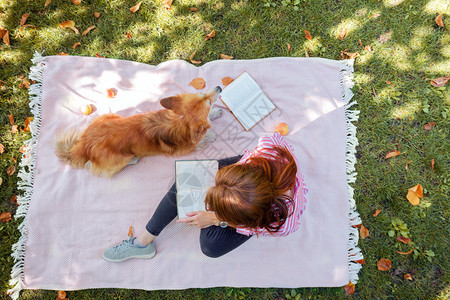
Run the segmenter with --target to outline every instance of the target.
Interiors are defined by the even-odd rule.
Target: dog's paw
[[[209,119],[212,121],[221,117],[223,112],[221,108],[217,107],[213,107],[210,111],[209,115]]]
[[[141,158],[135,157],[127,164],[130,165],[134,165],[138,163],[140,159]]]
[[[208,130],[202,139],[197,145],[196,150],[200,150],[204,148],[207,144],[211,143],[216,140],[216,135],[213,131],[209,130]]]

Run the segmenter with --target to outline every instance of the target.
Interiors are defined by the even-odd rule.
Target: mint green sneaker
[[[133,244],[135,237],[127,240],[123,240],[120,244],[110,247],[104,250],[102,255],[105,260],[111,262],[120,262],[124,261],[128,259],[135,258],[149,259],[156,255],[156,251],[153,242],[148,244],[146,247],[139,247]]]

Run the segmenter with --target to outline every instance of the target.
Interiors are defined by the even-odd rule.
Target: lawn
[[[344,299],[350,297],[361,299],[447,299],[450,293],[448,248],[450,235],[448,227],[450,175],[450,94],[447,86],[435,87],[429,81],[450,75],[450,2],[443,0],[248,0],[175,0],[168,10],[161,0],[144,0],[135,14],[129,11],[139,0],[82,0],[78,6],[70,0],[54,0],[45,7],[45,0],[0,0],[0,27],[3,38],[0,43],[0,212],[15,212],[16,206],[10,199],[18,194],[16,169],[21,158],[20,147],[30,136],[24,120],[31,116],[28,104],[28,75],[34,51],[50,55],[102,56],[135,61],[154,65],[172,59],[193,59],[204,63],[219,59],[221,53],[237,59],[250,59],[279,56],[318,57],[340,60],[344,51],[355,55],[354,92],[360,114],[357,132],[359,143],[357,150],[357,180],[354,185],[356,204],[369,236],[358,242],[366,259],[353,295],[348,297],[343,288],[264,289],[234,288],[193,289],[180,291],[151,291],[116,289],[103,289],[66,292],[70,299],[290,299]],[[0,298],[5,298],[13,262],[10,246],[19,239],[18,226],[22,220],[0,221]],[[21,299],[56,299],[57,291],[27,290],[21,293]],[[412,205],[406,198],[407,191],[419,183],[423,188],[423,197],[418,205]],[[386,271],[377,270],[377,262],[382,258],[390,259],[392,267]],[[80,33],[57,25],[71,19]],[[411,240],[407,245],[395,239],[399,236],[407,236]],[[397,149],[401,154],[386,159],[386,154]],[[24,24],[30,26],[20,26],[24,14],[29,14]],[[435,20],[441,14],[443,24]],[[214,38],[205,39],[214,30]],[[82,35],[91,25],[96,27]],[[14,116],[14,130],[10,116]],[[312,36],[308,40],[305,30]]]

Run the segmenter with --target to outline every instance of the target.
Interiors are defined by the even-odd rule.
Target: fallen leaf
[[[0,215],[0,222],[6,222],[11,221],[12,217],[11,219],[11,214],[8,212],[2,212]]]
[[[283,136],[287,135],[289,132],[289,128],[287,124],[288,123],[282,122],[278,123],[277,123],[275,127],[275,132],[277,132],[281,134]]]
[[[73,43],[75,44],[71,47],[74,49],[80,45],[82,44],[79,42],[75,42],[77,43]]]
[[[19,29],[18,33],[20,33],[24,28],[31,27],[35,29],[36,29],[36,26],[29,24],[25,24],[27,25],[22,25]]]
[[[28,18],[30,15],[31,14],[23,14],[20,20],[20,26],[23,26],[26,22]]]
[[[70,54],[64,53],[66,52],[61,52],[57,55],[67,56]]]
[[[101,14],[98,12],[94,12],[94,17],[98,19],[99,18]]]
[[[126,37],[129,39],[131,39],[131,33],[129,31],[126,33]]]
[[[385,159],[391,158],[397,156],[401,154],[400,151],[396,150],[392,150],[394,151],[390,151],[386,154]]]
[[[381,43],[384,43],[390,40],[391,39],[391,35],[392,35],[390,31],[387,32],[382,34],[378,37],[378,41]]]
[[[3,32],[3,34],[2,39],[5,44],[9,46],[10,46],[9,32],[8,29],[4,29]]]
[[[195,12],[198,10],[196,7],[190,7],[189,10]]]
[[[369,17],[370,18],[375,19],[381,16],[381,14],[377,13],[374,14]]]
[[[61,290],[59,292],[58,290],[58,295],[56,299],[56,300],[60,300],[67,299],[66,296],[66,292]]]
[[[79,5],[81,2],[81,0],[72,0],[72,1],[75,5]]]
[[[223,59],[233,59],[233,56],[231,56],[220,53],[220,57]]]
[[[363,240],[364,239],[367,237],[369,237],[369,232],[367,228],[363,225],[362,224],[359,230],[360,234],[360,236]]]
[[[407,272],[404,276],[404,279],[412,281],[413,280],[412,276],[408,273]]]
[[[410,169],[409,168],[409,164],[413,162],[414,161],[408,161],[405,166],[406,170]]]
[[[341,51],[341,58],[344,59],[354,59],[359,56],[360,56],[359,52],[353,52],[355,53],[349,52],[346,50],[343,51]]]
[[[386,83],[389,85],[393,84],[388,80],[386,80]]]
[[[129,229],[128,234],[129,238],[132,238],[133,236],[133,226],[130,226]]]
[[[0,154],[3,154],[5,149],[4,145],[2,144],[0,144]]]
[[[98,58],[105,58],[105,56],[101,56],[98,52],[94,54],[96,55],[95,56]]]
[[[89,27],[81,34],[83,36],[90,32],[90,31],[96,27],[97,26],[93,25]]]
[[[12,133],[16,133],[18,130],[18,126],[16,125],[12,125],[11,131]]]
[[[401,242],[405,244],[407,244],[411,242],[411,239],[409,238],[405,238],[407,237],[399,236],[401,237],[397,237],[396,240]]]
[[[370,45],[368,45],[363,49],[368,51],[371,52],[373,51]]]
[[[7,173],[10,177],[11,176],[15,173],[16,169],[17,168],[13,165],[11,165],[11,166],[7,168]]]
[[[381,212],[381,210],[377,209],[373,215],[375,217],[377,217]]]
[[[0,176],[0,186],[2,184],[3,180]]]
[[[58,24],[60,27],[65,28],[69,28],[73,30],[76,34],[79,34],[79,32],[77,28],[75,26],[75,22],[71,20],[68,20]]]
[[[424,197],[423,196],[423,189],[421,185],[419,184],[417,184],[417,185],[409,189],[407,194],[406,197],[412,205],[418,205],[420,202],[420,198]]]
[[[33,121],[33,117],[27,117],[24,122],[24,129],[22,129],[26,132],[30,131],[30,127],[29,127],[32,121]]]
[[[140,6],[142,2],[142,1],[138,2],[137,4],[130,8],[130,12],[133,13],[137,12],[140,8]]]
[[[355,290],[355,286],[350,280],[349,283],[344,287],[346,295],[350,295],[354,294]]]
[[[208,40],[213,38],[214,36],[215,38],[215,30],[212,30],[207,36],[206,34],[205,40]]]
[[[11,161],[12,159],[15,164],[17,163],[17,160],[13,157],[11,157]]]
[[[305,29],[305,38],[308,39],[308,40],[313,38],[309,31]]]
[[[347,29],[346,28],[342,28],[339,34],[338,39],[340,39],[340,40],[344,38],[345,37],[347,33]]]
[[[397,251],[396,252],[403,255],[408,255],[412,253],[415,249],[414,248],[412,249],[411,250],[407,252],[403,252]]]
[[[445,77],[440,77],[432,80],[431,79],[430,84],[435,87],[441,87],[446,85],[448,81],[449,79],[450,81],[450,76],[443,76]]]
[[[15,124],[14,118],[13,114],[9,114],[11,115],[8,115],[10,124],[13,125]]]
[[[118,90],[114,88],[110,88],[106,90],[107,92],[107,96],[108,98],[112,98],[116,97],[116,96],[118,92]]]
[[[436,24],[440,27],[445,27],[444,23],[442,19],[442,14],[441,14],[439,15],[435,18],[435,20]]]
[[[194,79],[188,84],[194,87],[196,89],[203,89],[205,86],[205,82],[203,78],[199,77]]]
[[[234,79],[233,79],[229,77],[226,77],[222,78],[222,84],[225,86],[229,85]]]
[[[435,162],[435,161],[433,158],[431,161],[431,169],[434,170]]]
[[[18,204],[17,200],[18,196],[17,195],[13,195],[10,200],[12,203],[18,206]]]
[[[430,130],[434,127],[435,123],[436,122],[430,122],[424,125],[424,129],[429,131]]]
[[[377,262],[377,266],[378,270],[382,271],[386,271],[390,269],[391,269],[391,261],[388,259],[382,258]]]
[[[164,0],[163,2],[163,6],[167,9],[169,9],[167,10],[171,9],[171,6],[173,2],[173,0]]]
[[[45,5],[44,3],[44,8],[48,6],[52,1],[53,0],[46,0]]]
[[[355,224],[357,225],[353,225],[351,226],[355,228],[359,228],[363,225],[361,224]]]
[[[304,49],[305,51],[305,57],[309,57],[309,55],[306,48]]]
[[[363,265],[365,264],[365,260],[363,259],[359,260],[354,260],[353,262]]]
[[[27,148],[29,147],[25,145],[22,145],[19,149],[18,151],[21,153],[25,153],[29,150]]]
[[[189,58],[192,63],[195,64],[200,64],[201,62],[202,61],[194,60],[193,59],[194,55],[195,55],[197,50],[195,50],[190,56]]]
[[[360,46],[362,46],[362,42],[360,38],[359,37],[359,42]]]
[[[292,48],[290,44],[288,42],[287,45],[288,52],[291,52],[292,50]]]

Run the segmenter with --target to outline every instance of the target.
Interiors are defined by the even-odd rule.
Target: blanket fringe
[[[36,149],[41,121],[42,74],[45,66],[45,58],[41,54],[36,51],[31,61],[33,65],[30,69],[29,79],[37,82],[30,86],[29,91],[30,102],[29,104],[33,117],[33,122],[31,123],[30,130],[32,135],[31,139],[24,142],[25,148],[25,152],[20,162],[20,169],[17,175],[20,179],[18,183],[18,189],[23,192],[17,199],[19,206],[13,218],[18,219],[23,217],[23,221],[18,227],[21,236],[18,241],[12,247],[12,256],[14,259],[14,264],[11,273],[11,278],[9,282],[12,287],[7,293],[13,299],[17,299],[24,285],[24,269],[25,247],[27,239],[27,214],[32,192],[34,177],[34,169],[36,162]]]
[[[347,125],[346,165],[346,166],[349,200],[350,204],[349,241],[348,249],[349,265],[349,280],[354,284],[356,284],[359,278],[358,273],[362,266],[361,264],[354,262],[363,259],[362,252],[358,246],[359,236],[358,228],[352,226],[361,224],[361,220],[356,208],[356,204],[354,198],[354,188],[349,184],[355,183],[357,174],[355,166],[356,162],[356,148],[358,145],[358,141],[356,135],[356,126],[352,123],[357,121],[359,117],[359,110],[354,109],[350,110],[351,107],[358,103],[355,100],[351,101],[353,97],[352,86],[353,88],[353,60],[341,60],[341,82],[343,93],[343,98],[345,102],[345,114]]]

